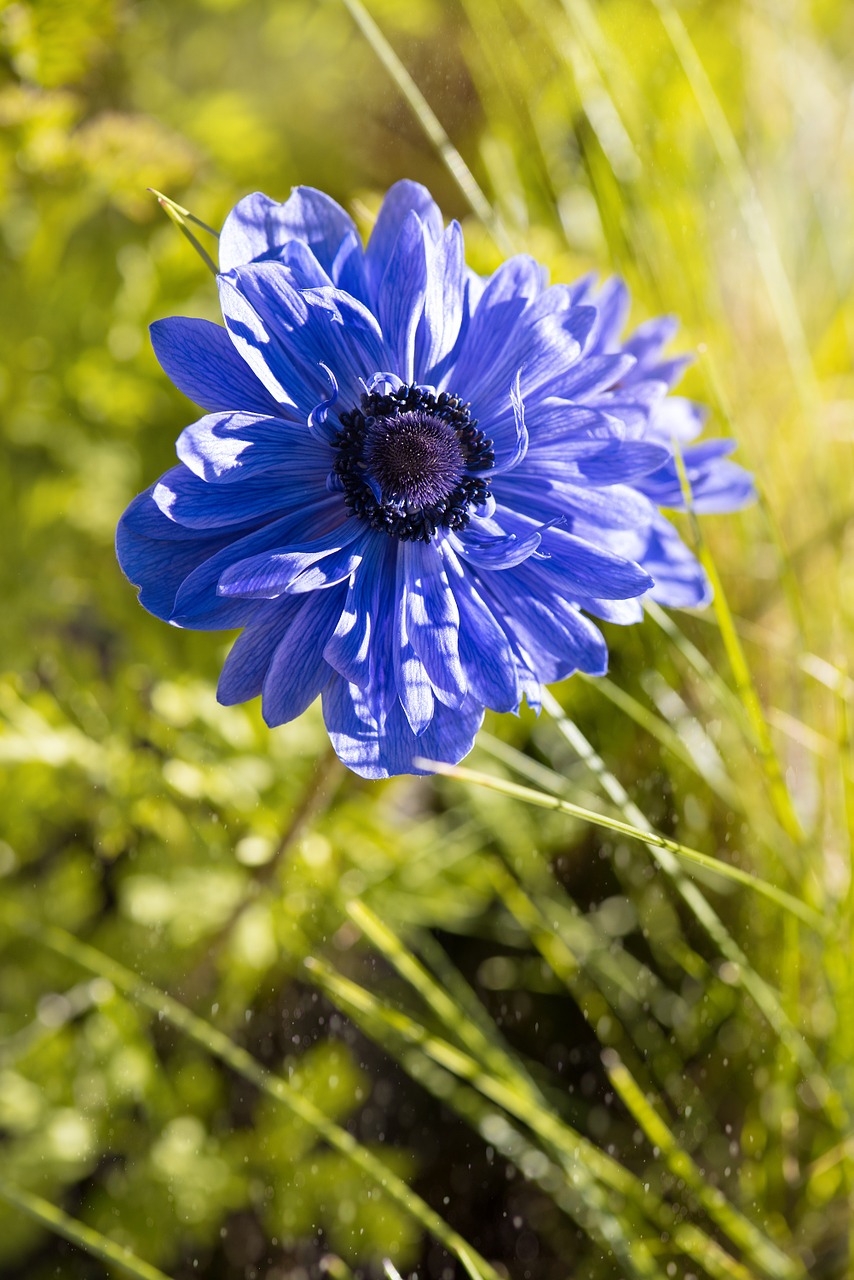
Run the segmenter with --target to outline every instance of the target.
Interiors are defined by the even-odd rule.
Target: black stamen
[[[470,406],[446,391],[436,396],[416,386],[404,385],[389,394],[363,394],[360,407],[340,415],[341,429],[333,443],[338,453],[332,468],[343,483],[346,502],[352,513],[373,527],[401,540],[431,540],[439,528],[461,529],[469,523],[472,508],[484,504],[490,495],[489,480],[470,473],[488,471],[494,464],[493,446],[470,416]]]

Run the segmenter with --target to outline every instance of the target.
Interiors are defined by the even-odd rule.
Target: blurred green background
[[[0,1274],[7,1280],[91,1280],[123,1273],[105,1239],[176,1279],[275,1280],[381,1275],[384,1261],[424,1278],[466,1275],[466,1253],[447,1223],[513,1280],[625,1277],[846,1277],[850,1272],[854,1081],[852,661],[854,654],[854,231],[854,6],[840,0],[368,0],[391,56],[359,6],[332,0],[20,0],[0,5],[0,638],[0,1196]],[[145,330],[172,313],[217,318],[213,279],[145,189],[161,189],[213,226],[251,189],[282,199],[299,182],[328,190],[368,228],[384,188],[402,175],[428,183],[447,215],[463,219],[472,265],[489,271],[509,248],[535,253],[559,279],[618,269],[634,290],[634,320],[675,311],[696,361],[684,386],[712,406],[711,431],[735,435],[763,496],[746,514],[703,521],[704,548],[723,578],[717,609],[610,631],[612,675],[557,690],[567,715],[490,718],[470,765],[659,830],[772,883],[804,903],[809,921],[712,872],[681,877],[637,842],[456,779],[363,783],[331,761],[318,708],[271,734],[255,706],[221,709],[213,691],[230,636],[177,632],[145,614],[114,562],[113,528],[127,501],[172,463],[175,436],[195,413],[155,365]],[[46,1201],[95,1233],[86,1252],[44,1223]],[[273,1075],[341,1126],[331,1136],[277,1095]],[[462,185],[489,206],[484,225],[443,159],[439,129],[469,168]],[[157,986],[133,995],[111,957]],[[403,1181],[382,1191],[374,1156]],[[258,1080],[230,1043],[273,1074]],[[187,1027],[167,995],[205,1020]],[[447,1224],[425,1232],[424,1200]]]

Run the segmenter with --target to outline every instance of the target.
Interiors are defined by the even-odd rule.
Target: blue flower
[[[710,595],[703,571],[658,508],[684,506],[671,440],[679,440],[698,511],[726,511],[752,497],[750,476],[725,458],[732,442],[692,443],[704,423],[700,407],[667,393],[686,363],[661,354],[676,325],[657,319],[621,340],[629,296],[620,280],[548,286],[544,269],[528,256],[513,257],[485,280],[466,266],[460,225],[444,221],[425,188],[404,180],[389,190],[366,248],[348,214],[322,192],[298,187],[283,205],[257,193],[242,200],[227,218],[221,235],[219,289],[225,328],[199,319],[170,318],[152,326],[155,353],[174,384],[205,411],[177,440],[178,465],[132,502],[118,524],[118,559],[148,611],[183,628],[243,628],[220,674],[218,699],[229,705],[261,695],[263,716],[271,727],[295,718],[321,694],[326,725],[340,758],[369,779],[416,771],[418,758],[456,763],[470,750],[486,707],[517,712],[524,696],[536,708],[542,683],[607,669],[606,643],[591,617],[626,624],[640,619],[645,595],[667,605],[702,605]]]

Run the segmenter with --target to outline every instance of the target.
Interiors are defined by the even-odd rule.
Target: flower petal
[[[271,599],[286,594],[300,594],[330,587],[346,580],[358,567],[363,557],[364,528],[358,520],[349,519],[313,541],[264,552],[237,560],[224,571],[219,579],[218,594],[228,597],[234,596]]]
[[[340,506],[337,502],[325,500],[304,507],[287,517],[270,522],[246,534],[230,529],[228,544],[208,554],[185,579],[175,597],[174,608],[169,620],[175,625],[197,628],[226,627],[239,624],[230,620],[250,611],[265,608],[262,601],[227,598],[218,592],[219,578],[234,563],[251,555],[295,542],[301,542],[321,535],[340,520]]]
[[[410,212],[404,220],[378,289],[377,314],[398,374],[407,383],[414,382],[415,336],[423,314],[425,288],[427,277],[427,253],[423,223],[415,212]]]
[[[361,392],[361,380],[388,366],[388,358],[377,321],[363,305],[342,291],[327,287],[299,291],[288,280],[288,272],[277,263],[261,262],[237,269],[227,277],[220,277],[220,292],[225,322],[241,355],[277,398],[284,394],[306,414],[328,394],[329,384],[324,365],[333,371],[343,399],[356,404]]]
[[[177,456],[194,474],[209,483],[228,483],[273,470],[282,471],[281,481],[287,484],[316,487],[325,483],[332,456],[328,446],[300,424],[278,418],[235,412],[210,414],[184,429],[177,441]]]
[[[458,222],[454,221],[445,230],[429,257],[422,317],[419,326],[416,343],[415,365],[418,381],[431,385],[438,385],[450,368],[463,323],[466,282],[465,258],[462,231]]]
[[[469,699],[460,709],[450,709],[437,703],[430,725],[418,736],[414,733],[399,702],[395,702],[381,730],[364,716],[362,695],[357,688],[336,674],[323,689],[323,712],[330,738],[338,755],[351,770],[368,779],[383,779],[403,773],[426,773],[430,770],[415,765],[415,760],[420,758],[452,764],[457,763],[470,751],[483,718],[483,707]]]
[[[341,590],[309,595],[290,623],[271,660],[263,683],[262,696],[262,712],[265,722],[272,727],[288,722],[307,709],[329,681],[332,672],[322,653],[343,603]]]
[[[325,193],[309,187],[295,187],[287,201],[279,203],[260,193],[249,195],[239,202],[227,217],[220,236],[219,247],[220,270],[224,272],[259,259],[275,256],[288,241],[300,240],[310,248],[323,268],[329,271],[344,237],[356,233],[355,225],[347,213]]]
[[[477,589],[476,580],[466,569],[451,549],[446,546],[444,559],[450,583],[460,614],[459,646],[461,663],[465,671],[470,697],[497,711],[518,711],[522,695],[512,644],[495,615]]]
[[[411,212],[417,214],[425,230],[426,237],[433,242],[442,236],[443,222],[441,212],[427,189],[422,185],[409,180],[402,180],[392,185],[384,199],[365,251],[365,270],[371,298],[375,299],[396,245],[402,225]]]
[[[280,412],[278,403],[239,355],[226,329],[209,321],[182,317],[172,317],[154,322],[150,327],[152,345],[159,363],[175,386],[192,401],[208,411],[239,410],[267,414]]]
[[[262,519],[284,514],[301,500],[298,488],[289,489],[287,485],[272,483],[265,475],[248,477],[239,485],[223,485],[209,484],[180,464],[163,475],[152,490],[153,500],[162,513],[172,521],[189,529],[208,530],[256,523]]]
[[[217,700],[223,705],[229,706],[241,703],[260,695],[273,655],[286,634],[289,625],[304,602],[299,597],[285,597],[280,600],[255,605],[255,617],[234,643],[224,663],[217,686]]]
[[[416,653],[423,663],[432,684],[436,697],[447,706],[460,707],[465,699],[467,687],[465,675],[459,657],[459,611],[448,581],[439,550],[434,543],[406,542],[401,545],[405,602],[406,633]]]

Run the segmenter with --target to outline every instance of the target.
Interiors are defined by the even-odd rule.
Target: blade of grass
[[[760,893],[787,912],[795,915],[824,936],[829,930],[828,922],[817,912],[787,892],[751,873],[665,837],[653,830],[639,828],[628,822],[586,809],[564,799],[460,766],[450,766],[437,761],[418,760],[419,767],[429,768],[437,773],[498,791],[542,808],[553,809],[667,852]]]
[[[716,761],[716,767],[702,767],[681,737],[668,722],[646,707],[636,698],[607,677],[583,677],[586,684],[593,690],[601,694],[655,739],[667,750],[700,777],[716,795],[731,807],[743,812],[744,808],[741,796],[729,777]]]
[[[651,1106],[634,1079],[613,1049],[606,1049],[602,1055],[603,1064],[618,1095],[653,1147],[658,1148],[668,1168],[677,1179],[681,1179],[716,1225],[759,1267],[771,1277],[805,1277],[806,1273],[799,1261],[789,1257],[770,1241],[730,1203],[719,1189],[710,1185],[692,1159],[677,1142],[668,1126],[657,1111]]]
[[[459,1262],[471,1280],[501,1280],[500,1274],[374,1153],[365,1148],[347,1131],[328,1119],[324,1113],[283,1079],[268,1070],[220,1030],[191,1012],[188,1008],[112,958],[57,927],[29,917],[7,901],[0,904],[0,919],[17,933],[30,938],[85,969],[109,980],[120,993],[166,1021],[264,1094],[285,1106],[331,1147],[337,1151],[425,1229]]]
[[[181,206],[153,188],[148,188],[156,198],[161,207],[191,244],[205,264],[215,276],[219,272],[213,260],[190,229],[191,222],[197,225],[218,239],[218,233]]]
[[[169,1280],[165,1273],[136,1256],[132,1251],[116,1243],[88,1225],[68,1215],[47,1200],[26,1190],[12,1186],[0,1173],[0,1197],[51,1231],[67,1240],[104,1264],[138,1280]]]
[[[492,207],[463,158],[451,141],[441,123],[407,69],[382,32],[362,0],[342,0],[350,15],[407,102],[473,211],[490,232],[496,243],[504,252],[513,252],[512,240],[498,215]]]
[[[539,1136],[556,1157],[566,1181],[565,1189],[570,1196],[567,1208],[573,1218],[592,1239],[615,1254],[634,1277],[664,1277],[645,1243],[623,1222],[613,1203],[609,1203],[596,1179],[601,1178],[620,1194],[649,1209],[653,1199],[625,1170],[538,1103],[525,1087],[516,1087],[483,1067],[470,1055],[425,1030],[409,1016],[382,1004],[376,997],[316,959],[308,958],[305,967],[326,993],[341,1009],[367,1026],[373,1021],[383,1030],[407,1044],[415,1045],[444,1070],[463,1080]]]
[[[755,737],[777,817],[784,829],[795,844],[803,843],[804,834],[783,776],[781,767],[773,745],[765,716],[734,621],[717,567],[694,510],[690,486],[678,441],[674,439],[672,445],[697,553],[713,590],[713,607],[737,690]]]
[[[503,1092],[500,1104],[509,1110],[521,1102],[523,1110],[515,1113],[526,1124],[555,1145],[557,1151],[574,1156],[579,1143],[584,1141],[574,1130],[564,1125],[552,1114],[535,1082],[496,1042],[495,1037],[482,1032],[478,1024],[460,1018],[460,1009],[446,991],[438,985],[391,929],[362,901],[352,901],[346,904],[347,913],[396,970],[418,993],[455,1039],[466,1047],[475,1059],[482,1062],[487,1070],[487,1088],[494,1089],[496,1075],[510,1090],[509,1095]],[[737,1244],[774,1280],[783,1275],[803,1277],[804,1273],[731,1206],[725,1201],[724,1206],[731,1220],[741,1222]],[[603,1154],[590,1144],[584,1144],[587,1160],[595,1151],[597,1170],[602,1168]],[[610,1175],[616,1162],[609,1160],[606,1170]],[[756,1249],[756,1238],[762,1241],[763,1250]],[[773,1259],[773,1266],[765,1265],[769,1256]],[[720,1203],[714,1200],[718,1211],[723,1213]],[[626,1174],[621,1165],[616,1165],[621,1174]]]
[[[584,1211],[575,1198],[570,1213],[595,1239],[615,1249],[614,1230],[603,1231],[605,1224],[591,1211],[602,1197],[581,1173],[579,1161],[621,1197],[625,1197],[659,1229],[671,1234],[680,1251],[689,1247],[689,1240],[675,1232],[672,1209],[654,1194],[649,1183],[641,1181],[559,1119],[483,1069],[465,1053],[432,1034],[406,1014],[379,1001],[374,994],[345,978],[325,963],[311,957],[305,962],[311,977],[317,981],[327,996],[374,1037],[384,1030],[396,1040],[415,1045],[435,1063],[471,1085],[538,1136],[566,1174],[571,1176],[570,1190],[583,1196]],[[714,1245],[706,1233],[694,1226],[690,1239],[690,1257],[704,1267],[710,1253],[714,1256],[710,1274],[752,1275],[719,1245]],[[802,1275],[786,1256],[759,1235],[766,1250],[774,1258],[774,1267],[766,1271],[770,1277]],[[634,1250],[626,1260],[634,1268],[639,1260]],[[640,1259],[644,1266],[655,1265],[651,1256]],[[732,1214],[738,1217],[737,1211],[728,1206]]]
[[[830,1080],[810,1047],[784,1010],[776,993],[755,970],[704,896],[693,883],[685,878],[675,857],[668,851],[649,844],[647,848],[654,859],[667,874],[699,923],[724,957],[732,964],[740,984],[750,996],[810,1083],[824,1111],[835,1126],[847,1129],[849,1121],[846,1104]],[[543,689],[543,705],[555,721],[562,734],[598,780],[606,794],[628,819],[642,828],[650,826],[644,814],[631,800],[619,780],[611,773],[578,727],[564,715],[562,708],[549,690]]]
[[[732,189],[756,256],[775,315],[799,398],[812,423],[818,396],[817,381],[809,346],[802,324],[797,302],[777,244],[775,234],[732,129],[700,56],[680,15],[669,0],[652,0],[696,100],[728,181]]]

